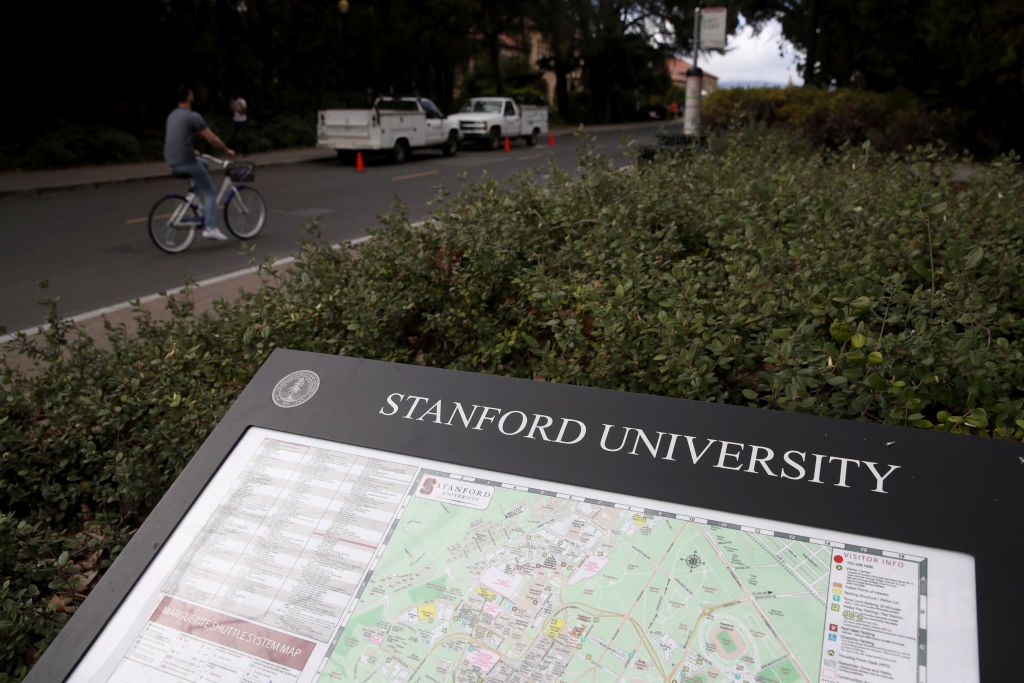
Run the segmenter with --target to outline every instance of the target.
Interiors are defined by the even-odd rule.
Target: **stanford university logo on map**
[[[425,475],[416,491],[416,496],[423,499],[452,504],[482,510],[487,509],[494,495],[494,486],[476,483],[475,481],[428,475]]]
[[[308,370],[300,370],[288,374],[277,383],[272,393],[273,402],[278,406],[284,408],[291,408],[301,405],[309,400],[316,392],[320,383],[320,378],[315,372]]]

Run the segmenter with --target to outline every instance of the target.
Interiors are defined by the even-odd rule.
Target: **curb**
[[[103,186],[170,178],[170,172],[162,169],[158,172],[144,172],[140,174],[97,180],[81,180],[26,188],[0,189],[0,197],[15,196],[27,196],[50,193],[54,193],[81,188],[94,188]],[[334,159],[328,150],[323,150],[322,157],[312,156],[308,157],[273,161],[255,162],[258,167],[285,166]],[[584,128],[585,133],[613,132],[632,129],[640,125],[652,125],[657,122],[633,122],[617,124],[601,124]],[[580,126],[560,126],[549,129],[557,135],[572,135],[579,131]],[[310,154],[319,149],[315,148],[307,148]]]
[[[83,188],[93,188],[112,185],[163,179],[171,177],[169,170],[162,170],[158,172],[144,172],[136,175],[116,177],[98,180],[86,180],[72,181],[65,183],[26,188],[0,189],[0,197],[13,196],[25,196],[59,192]],[[323,157],[315,157],[288,159],[272,161],[254,162],[260,168],[289,165],[334,159],[333,155],[328,156],[325,150]],[[213,169],[215,174],[220,169]]]
[[[182,285],[167,290],[70,316],[62,317],[64,321],[78,324],[141,305],[145,305],[167,299],[178,294],[188,288],[192,290],[208,289],[212,286],[227,283],[242,277],[259,272],[260,266],[251,266],[201,280],[191,285]],[[13,341],[20,335],[31,337],[44,333],[52,326],[48,323],[41,323],[0,336],[0,347]],[[373,235],[368,234],[353,239],[331,245],[331,249],[338,249],[344,246],[357,246],[372,239]],[[276,268],[289,265],[295,261],[296,256],[286,256],[277,259],[271,263],[271,267]],[[417,227],[423,225],[425,221],[417,221],[411,225]]]

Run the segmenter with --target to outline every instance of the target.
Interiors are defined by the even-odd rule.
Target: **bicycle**
[[[216,200],[217,205],[223,207],[224,222],[228,230],[239,239],[245,240],[252,239],[262,230],[266,222],[267,212],[265,200],[259,191],[252,187],[241,183],[254,180],[254,163],[223,160],[203,153],[200,157],[213,164],[218,164],[225,169],[224,179]],[[186,195],[174,194],[168,195],[158,200],[149,213],[148,222],[149,235],[156,246],[164,252],[174,254],[186,250],[194,241],[196,234],[204,225],[204,215],[202,204],[194,188],[189,175],[174,173],[173,177],[189,179],[189,190]]]

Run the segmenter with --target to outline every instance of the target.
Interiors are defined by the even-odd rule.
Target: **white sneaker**
[[[209,226],[202,229],[201,236],[204,238],[220,241],[227,241],[229,238],[218,228]]]

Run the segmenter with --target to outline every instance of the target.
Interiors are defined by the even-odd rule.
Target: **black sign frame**
[[[241,437],[252,426],[566,484],[967,553],[974,556],[981,680],[1011,680],[1021,627],[1015,618],[1024,615],[1024,592],[1019,587],[1024,568],[1024,448],[1018,443],[787,413],[278,349],[262,366],[80,608],[25,679],[31,683],[67,678]],[[453,428],[388,414],[387,397],[393,393],[571,418],[589,425],[630,425],[654,432],[672,429],[737,443],[790,444],[805,451],[899,467],[880,493],[872,489],[877,482],[851,470],[846,487],[775,478],[654,457],[603,452],[590,442],[571,445],[505,437],[494,430]],[[315,395],[300,405],[281,407],[271,397],[281,378],[300,370],[313,371],[321,379]]]

